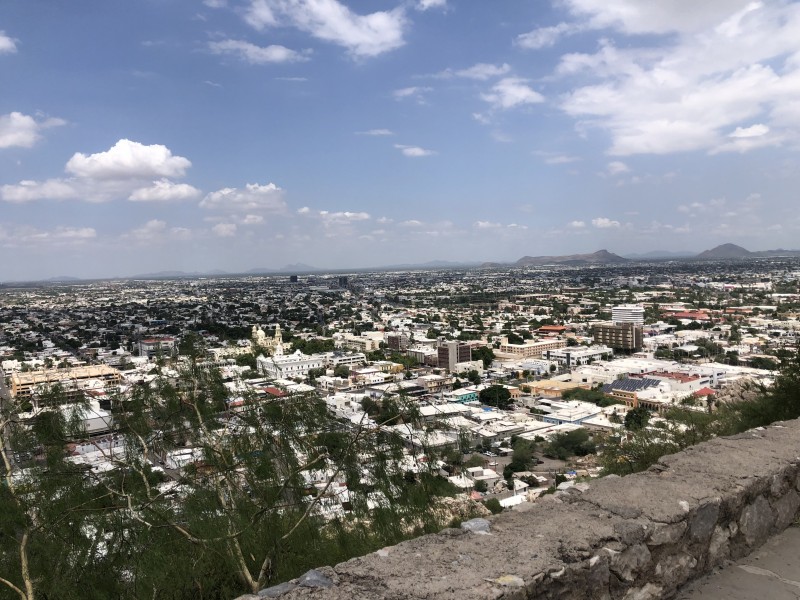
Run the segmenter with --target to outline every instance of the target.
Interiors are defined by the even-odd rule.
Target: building
[[[138,343],[139,356],[145,356],[151,358],[158,355],[165,356],[172,356],[176,348],[176,340],[172,337],[152,337],[143,339]]]
[[[644,324],[644,307],[640,305],[621,305],[612,307],[612,320],[615,324],[628,323],[632,323],[640,326]]]
[[[579,347],[569,347],[556,350],[548,350],[545,354],[545,358],[549,360],[554,361],[566,367],[580,366],[590,364],[595,361],[610,359],[613,355],[613,349],[606,346],[593,346],[588,348],[577,346]]]
[[[467,344],[457,341],[440,341],[437,350],[437,364],[439,368],[445,368],[449,371],[455,371],[456,364],[471,361],[471,347]]]
[[[560,339],[554,339],[539,341],[529,341],[522,344],[512,344],[508,342],[508,337],[503,337],[499,350],[500,353],[511,355],[520,358],[541,358],[548,350],[556,350],[567,346],[566,340]]]
[[[411,337],[406,332],[399,332],[397,333],[391,333],[386,336],[386,341],[389,348],[396,351],[403,351],[409,348],[411,341]]]
[[[632,323],[601,323],[593,325],[592,330],[593,339],[596,344],[608,346],[616,350],[620,350],[628,352],[635,352],[641,350],[643,343],[643,326]]]
[[[325,369],[326,355],[305,355],[299,350],[294,353],[287,355],[277,355],[268,357],[260,356],[257,359],[258,370],[267,377],[275,379],[284,379],[307,378],[309,369]]]
[[[106,365],[98,365],[61,369],[54,369],[11,373],[11,393],[13,398],[22,400],[29,399],[36,400],[39,395],[55,385],[59,385],[69,402],[82,399],[84,395],[84,390],[90,387],[94,387],[93,383],[100,382],[105,385],[117,385],[123,380],[118,370]]]

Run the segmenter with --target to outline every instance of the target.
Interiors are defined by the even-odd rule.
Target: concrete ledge
[[[490,520],[490,533],[448,529],[336,565],[315,570],[300,579],[241,598],[278,597],[284,600],[434,599],[438,600],[554,598],[643,600],[674,597],[678,587],[710,571],[715,566],[746,555],[793,522],[800,507],[800,421],[790,421],[727,438],[719,438],[666,457],[648,471],[624,477],[607,477],[594,481],[584,492],[575,488],[545,498],[535,505],[521,505],[528,510],[504,513]]]

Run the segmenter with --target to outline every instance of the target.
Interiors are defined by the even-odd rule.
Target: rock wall
[[[712,440],[663,459],[648,471],[623,477],[605,477],[541,499],[539,503],[486,520],[476,519],[457,529],[448,529],[336,565],[313,570],[298,579],[239,599],[264,598],[331,600],[420,599],[452,600],[483,599],[605,599],[643,600],[672,597],[680,586],[717,566],[745,555],[796,520],[800,503],[800,421],[789,421],[731,437]]]

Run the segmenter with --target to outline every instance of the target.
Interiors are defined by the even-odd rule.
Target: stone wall
[[[300,579],[261,591],[260,596],[244,595],[241,600],[263,597],[324,600],[425,599],[447,600],[532,598],[642,600],[672,597],[679,586],[730,560],[743,556],[795,521],[800,505],[800,421],[790,421],[731,437],[715,439],[666,458],[646,472],[622,477],[607,477],[546,497],[523,510],[506,512],[488,521],[477,519],[464,525],[403,543],[334,566],[312,570]]]

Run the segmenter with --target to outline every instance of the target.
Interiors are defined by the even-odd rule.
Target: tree
[[[346,365],[339,365],[334,368],[333,373],[334,377],[348,378],[350,374],[350,368]]]
[[[7,403],[0,414],[2,480],[0,495],[0,597],[73,599],[110,597],[229,598],[299,575],[304,570],[400,541],[414,532],[432,531],[443,525],[435,497],[454,492],[443,480],[424,467],[411,483],[406,480],[404,440],[392,431],[363,422],[344,428],[315,394],[266,401],[248,394],[238,413],[228,410],[227,391],[217,371],[200,368],[191,355],[175,380],[157,374],[151,385],[134,386],[111,401],[119,435],[115,449],[97,447],[110,469],[94,471],[74,462],[65,449],[67,441],[83,439],[83,405],[74,403],[69,410],[49,409],[25,423],[19,420],[19,403]],[[396,422],[416,423],[417,414],[401,398],[393,401]],[[41,404],[64,405],[68,399],[55,387]],[[23,471],[8,452],[8,448],[32,457]],[[346,484],[350,500],[345,509],[336,502],[336,491]],[[179,455],[189,461],[180,469],[173,461]]]
[[[637,431],[646,427],[650,419],[650,411],[643,406],[639,406],[627,412],[624,421],[625,428],[631,431]]]
[[[502,409],[508,409],[511,404],[511,396],[510,391],[501,385],[494,385],[479,391],[479,397],[481,402],[487,405],[496,407]]]
[[[481,378],[480,373],[476,370],[470,370],[467,374],[468,379],[473,385],[477,385],[481,383]]]
[[[484,493],[488,491],[488,485],[486,481],[484,480],[480,480],[475,483],[474,487],[475,491],[479,492]]]
[[[472,350],[472,355],[474,360],[482,360],[485,369],[490,368],[495,358],[493,350],[487,346],[481,346]]]

